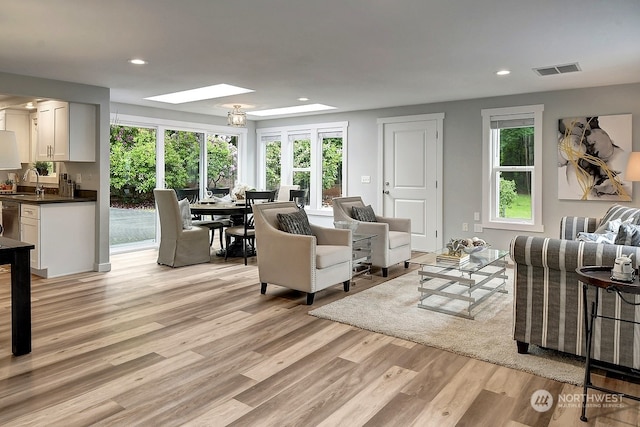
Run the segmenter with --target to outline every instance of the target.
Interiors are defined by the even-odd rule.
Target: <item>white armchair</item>
[[[383,217],[376,214],[376,222],[365,222],[355,220],[352,215],[352,207],[365,207],[360,195],[352,197],[340,197],[332,199],[333,205],[334,220],[358,221],[358,227],[355,233],[364,234],[373,234],[377,236],[372,239],[372,265],[381,268],[383,277],[388,277],[388,268],[393,265],[404,261],[404,267],[408,269],[408,261],[411,257],[411,219]]]
[[[209,228],[193,226],[189,229],[183,229],[183,221],[175,191],[171,189],[154,189],[154,196],[160,220],[160,242],[157,263],[174,267],[210,262]]]
[[[292,234],[278,229],[277,213],[293,213],[299,210],[293,201],[253,204],[257,256],[261,293],[265,295],[268,283],[275,284],[307,293],[307,304],[312,305],[316,292],[342,282],[346,293],[348,291],[352,274],[352,243],[350,231],[321,227],[309,224],[313,235]]]

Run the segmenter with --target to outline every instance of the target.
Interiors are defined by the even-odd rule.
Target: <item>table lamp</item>
[[[15,133],[12,131],[8,131],[0,130],[0,170],[12,170],[21,169],[21,165],[18,153],[17,143]]]

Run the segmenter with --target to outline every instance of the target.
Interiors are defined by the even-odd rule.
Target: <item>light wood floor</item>
[[[304,426],[320,425],[329,426],[500,426],[580,426],[579,408],[558,408],[540,413],[533,410],[529,400],[534,391],[544,389],[555,395],[581,393],[579,388],[428,347],[309,316],[304,294],[270,285],[266,295],[260,295],[255,260],[245,267],[240,260],[226,261],[216,258],[209,264],[173,269],[155,264],[155,250],[112,256],[112,272],[82,274],[47,280],[33,277],[33,353],[18,358],[11,356],[9,274],[0,274],[0,425],[75,426],[83,425]],[[626,400],[622,408],[590,409],[590,425],[639,425],[638,405]],[[314,308],[345,296],[341,284],[316,294]],[[357,292],[384,281],[378,274],[372,281],[360,279],[350,292]],[[640,394],[639,386],[604,378],[605,383]],[[390,269],[390,279],[406,272],[401,265]]]

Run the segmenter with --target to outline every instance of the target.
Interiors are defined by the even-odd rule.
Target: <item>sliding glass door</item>
[[[153,194],[153,188],[174,188],[179,198],[187,197],[193,199],[204,197],[208,188],[232,188],[238,180],[239,160],[239,135],[229,135],[217,132],[197,131],[176,127],[160,126],[150,127],[113,124],[111,128],[110,154],[111,172],[110,246],[112,251],[117,252],[156,245],[157,219]]]
[[[110,139],[110,247],[124,249],[142,245],[153,244],[156,240],[156,223],[155,204],[153,196],[153,190],[156,186],[156,130],[151,128],[112,125]]]

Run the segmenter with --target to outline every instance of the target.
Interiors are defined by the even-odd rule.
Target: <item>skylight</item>
[[[228,96],[252,92],[255,92],[253,90],[226,84],[219,84],[215,85],[199,88],[161,95],[144,98],[144,99],[175,104],[198,101],[206,99],[218,98]]]
[[[263,110],[251,111],[247,111],[247,114],[252,115],[264,117],[264,116],[268,116],[290,114],[310,112],[320,111],[327,110],[335,109],[336,107],[326,105],[322,104],[310,104],[306,105],[303,105]]]

